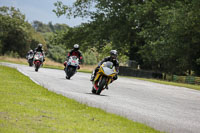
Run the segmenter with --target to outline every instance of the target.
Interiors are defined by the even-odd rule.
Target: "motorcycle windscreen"
[[[68,60],[68,65],[77,66],[79,65],[79,62],[77,57],[72,57],[74,56],[70,57],[69,62]]]
[[[113,68],[113,63],[109,61],[103,63],[104,67],[107,67],[111,69]]]
[[[30,54],[29,53],[28,58],[33,58],[33,54]]]
[[[107,67],[103,67],[103,70],[106,76],[107,75],[108,76],[114,73],[114,70]]]
[[[43,62],[43,56],[41,52],[38,52],[36,53],[34,58],[36,59],[34,60],[39,60]]]

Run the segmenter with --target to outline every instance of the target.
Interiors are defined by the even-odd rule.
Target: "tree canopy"
[[[29,23],[25,21],[25,15],[22,14],[19,10],[14,8],[15,7],[8,7],[2,6],[4,7],[0,7],[0,51],[0,55],[4,55],[7,54],[12,51],[13,52],[22,57],[26,57],[25,56],[28,50],[33,49],[39,42],[45,44],[44,38],[35,32],[35,31]]]
[[[117,49],[121,55],[128,55],[130,60],[135,60],[140,64],[141,68],[146,69],[165,72],[166,73],[177,74],[181,75],[193,71],[198,75],[200,75],[200,12],[200,0],[122,0],[108,0],[104,1],[100,0],[77,0],[71,5],[65,5],[59,1],[54,4],[56,8],[54,11],[58,16],[65,15],[68,17],[90,17],[91,21],[74,28],[63,35],[63,38],[68,44],[74,42],[79,41],[82,47],[95,47],[100,50],[106,45],[111,43],[113,49]]]

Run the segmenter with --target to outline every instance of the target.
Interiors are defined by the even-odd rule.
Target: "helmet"
[[[38,48],[42,48],[42,44],[38,44]]]
[[[79,45],[78,44],[74,44],[74,50],[77,50],[75,51],[79,50]]]
[[[117,51],[115,50],[111,50],[110,52],[110,56],[114,61],[117,57]]]
[[[33,50],[32,49],[28,52],[33,53]]]

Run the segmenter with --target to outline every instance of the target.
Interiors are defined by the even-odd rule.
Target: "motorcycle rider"
[[[65,68],[66,68],[67,62],[70,56],[75,56],[80,59],[79,60],[81,63],[83,58],[82,55],[82,54],[79,50],[79,45],[78,44],[74,44],[73,49],[67,54],[67,58],[65,62],[64,63]],[[78,66],[78,69],[80,69],[80,66]]]
[[[110,56],[109,56],[105,58],[101,61],[100,61],[98,65],[93,72],[91,76],[91,77],[90,81],[94,81],[96,74],[99,70],[100,66],[105,62],[109,61],[112,62],[115,67],[115,68],[118,74],[119,70],[119,63],[117,59],[117,51],[115,50],[111,50],[110,52]],[[113,80],[117,80],[118,76],[116,75],[117,76],[113,77]]]
[[[40,43],[40,45],[39,43],[36,49],[35,47],[34,54],[35,56],[36,52],[41,52],[43,55],[43,63],[45,60],[45,56],[44,51],[42,47],[44,46]]]

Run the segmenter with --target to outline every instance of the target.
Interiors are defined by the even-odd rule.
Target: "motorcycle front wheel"
[[[36,63],[35,66],[35,70],[37,73],[40,66],[40,63]]]
[[[33,59],[29,59],[28,62],[30,67],[33,66]]]
[[[99,82],[99,87],[96,93],[97,95],[101,95],[100,94],[106,84],[107,77],[105,77],[103,76],[101,80]]]
[[[67,70],[65,71],[67,71],[66,74],[66,79],[70,79],[75,73],[76,72],[76,68],[68,66]]]

